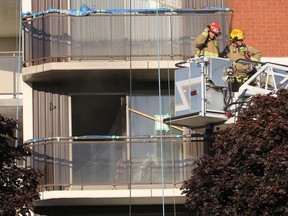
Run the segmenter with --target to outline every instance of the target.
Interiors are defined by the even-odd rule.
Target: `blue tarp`
[[[167,8],[151,9],[117,9],[97,10],[93,9],[84,4],[78,9],[65,10],[55,9],[50,8],[47,10],[42,12],[38,12],[36,13],[30,12],[22,13],[22,18],[29,17],[36,17],[52,13],[66,14],[72,16],[87,16],[91,14],[101,13],[114,14],[131,14],[129,13],[138,14],[155,14],[160,13],[158,14],[171,13],[180,13],[178,14],[185,13],[210,13],[223,12],[227,12],[232,11],[232,10],[228,8],[212,7],[207,7],[200,9],[192,9],[188,8],[176,9]]]

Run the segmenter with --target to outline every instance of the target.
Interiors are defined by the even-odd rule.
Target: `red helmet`
[[[220,26],[218,22],[214,22],[212,23],[207,26],[210,32],[211,31],[212,32],[217,36],[220,34],[221,34],[221,30]]]

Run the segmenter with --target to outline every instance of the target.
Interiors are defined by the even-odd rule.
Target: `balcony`
[[[0,87],[0,91],[1,99],[7,99],[16,98],[16,94],[22,93],[21,85],[22,79],[21,81],[21,76],[18,74],[22,75],[21,72],[21,57],[22,53],[17,51],[8,51],[6,52],[0,52],[0,72],[1,76]],[[20,61],[20,66],[19,64]]]
[[[168,205],[183,205],[185,201],[185,197],[181,194],[180,187],[184,180],[188,179],[194,166],[193,163],[204,151],[203,137],[199,137],[196,133],[193,137],[187,135],[169,136],[137,136],[132,137],[102,136],[90,136],[59,138],[52,138],[33,140],[29,141],[32,152],[30,163],[32,167],[40,169],[44,175],[39,187],[39,191],[41,195],[41,200],[36,203],[36,212],[40,212],[44,213],[48,211],[47,206],[62,207],[82,206],[86,208],[88,206],[107,206],[111,205],[118,206],[127,206],[131,205],[135,206],[150,205],[154,206],[163,204]],[[165,202],[163,199],[163,194],[165,197]],[[67,209],[63,211],[71,211]]]
[[[22,84],[21,75],[22,77],[21,68],[21,59],[22,53],[17,51],[9,51],[5,52],[0,52],[0,77],[1,75],[0,84],[0,113],[6,117],[14,119],[18,117],[17,121],[22,122],[23,103],[22,100]],[[19,124],[17,142],[22,143],[22,124]]]
[[[194,41],[197,35],[202,31],[204,26],[213,21],[217,21],[221,24],[223,33],[219,38],[220,48],[225,46],[228,35],[231,13],[227,12],[220,12],[209,14],[199,11],[196,13],[187,13],[179,14],[171,13],[155,15],[156,14],[95,14],[83,17],[75,17],[66,15],[52,14],[25,20],[23,21],[24,58],[23,79],[28,82],[64,81],[86,77],[87,73],[82,72],[88,70],[90,79],[109,76],[110,77],[117,76],[124,79],[128,77],[131,70],[136,71],[133,77],[136,80],[153,81],[157,80],[157,70],[174,69],[177,62],[182,61],[194,55]],[[173,77],[173,70],[171,72],[168,77]],[[168,79],[164,73],[163,80]]]
[[[48,138],[44,140],[36,140],[29,142],[32,150],[32,156],[30,162],[31,166],[40,170],[45,175],[39,187],[39,191],[68,190],[96,190],[105,188],[110,190],[123,188],[128,189],[132,187],[137,188],[148,188],[152,186],[156,188],[161,188],[163,183],[167,187],[174,187],[190,177],[193,166],[193,162],[199,155],[203,154],[203,138],[191,138],[191,136],[184,136],[181,135],[177,136],[140,136],[136,137],[98,136],[86,136],[66,138]]]

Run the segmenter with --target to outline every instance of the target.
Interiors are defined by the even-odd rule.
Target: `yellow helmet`
[[[233,29],[230,34],[230,37],[228,37],[232,40],[241,40],[245,39],[245,35],[241,30],[237,29]]]

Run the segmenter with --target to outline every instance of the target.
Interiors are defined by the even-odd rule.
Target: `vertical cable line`
[[[156,8],[156,15],[155,28],[156,32],[157,48],[158,69],[158,90],[159,96],[158,94],[159,102],[159,110],[160,120],[163,121],[162,110],[161,90],[161,79],[160,60],[160,27],[159,23],[160,21],[158,7],[159,9],[159,4],[157,1]],[[162,191],[162,215],[165,216],[165,195],[164,191],[165,185],[164,187],[165,182],[164,179],[165,179],[164,175],[163,158],[163,124],[161,124],[160,133],[160,145],[161,165],[161,171]]]
[[[177,215],[176,212],[176,207],[175,190],[176,184],[175,167],[175,158],[174,149],[173,140],[172,142],[170,137],[170,146],[172,158],[172,169],[173,187],[173,212],[175,216]],[[169,63],[168,61],[168,74],[167,72],[168,80],[168,95],[169,101],[168,99],[169,107],[169,114],[171,117],[172,113],[171,106],[170,107],[171,101],[170,81],[170,77],[169,70],[170,72]],[[170,135],[173,135],[172,130],[170,130]],[[170,128],[172,128],[171,125],[171,123],[169,123]],[[172,38],[172,33],[171,36]],[[177,145],[178,147],[178,142]],[[171,30],[172,32],[172,29]]]
[[[128,107],[128,111],[131,106],[132,88],[132,10],[132,5],[131,1],[133,0],[130,0],[129,3],[129,38],[130,36],[129,45],[129,56],[130,60],[129,65],[129,84],[130,82],[129,90]],[[128,112],[129,126],[128,131],[129,129],[129,152],[130,150],[129,157],[129,162],[130,160],[129,166],[130,164],[129,171],[129,212],[129,216],[133,215],[132,214],[132,154],[131,127],[131,115],[129,110]]]
[[[22,27],[22,1],[20,0],[19,3],[20,4],[19,9],[19,26],[18,31],[19,29],[18,42],[18,53],[17,60],[18,64],[17,69],[17,80],[16,97],[16,121],[17,125],[16,130],[16,134],[15,134],[17,139],[15,141],[15,146],[17,147],[19,143],[19,123],[18,125],[19,119],[19,90],[20,86],[19,84],[21,76],[21,49]],[[17,9],[17,1],[15,1],[16,7]]]
[[[176,183],[175,170],[175,158],[173,140],[172,142],[170,137],[170,146],[172,157],[172,169],[173,187],[173,211],[175,216],[176,216],[176,207],[175,190]],[[168,69],[167,74],[168,80],[167,84],[168,88],[168,99],[169,109],[169,113],[170,117],[172,115],[171,104],[171,94],[170,87],[171,89],[170,82],[170,70],[169,63],[168,61],[167,67]],[[172,17],[170,14],[169,19],[169,20],[171,43],[171,47],[170,52],[171,50],[171,56],[173,56],[173,26]],[[172,130],[170,130],[170,135],[173,135]],[[171,121],[169,124],[170,128],[172,128],[171,125]]]

